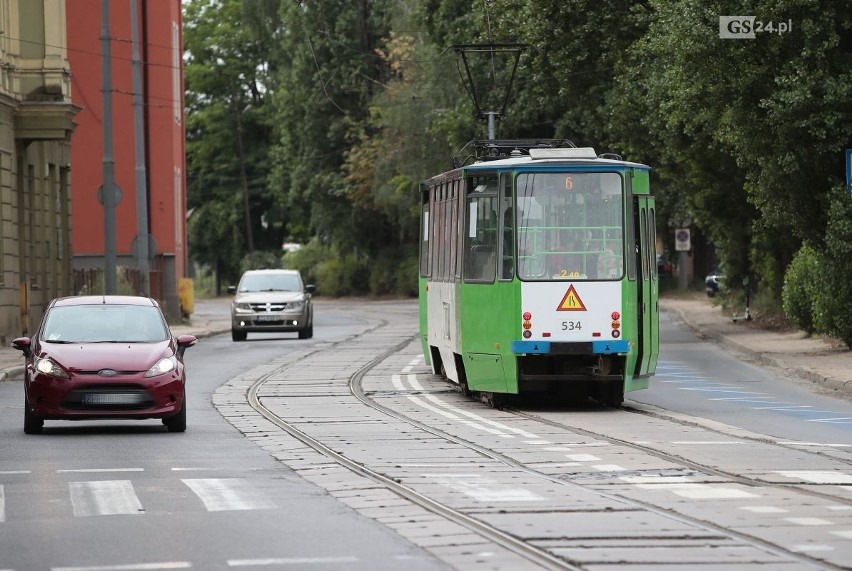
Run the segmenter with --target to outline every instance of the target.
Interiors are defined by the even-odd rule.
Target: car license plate
[[[82,396],[82,404],[108,405],[127,404],[137,404],[141,402],[142,396],[137,393],[84,393]]]
[[[256,320],[264,322],[279,321],[282,319],[281,316],[272,314],[267,314],[269,315],[260,315],[256,316]]]

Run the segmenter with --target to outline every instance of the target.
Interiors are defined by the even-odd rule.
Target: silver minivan
[[[228,291],[235,296],[231,304],[231,331],[233,341],[245,341],[249,332],[298,332],[299,339],[307,339],[313,337],[313,317],[312,296],[315,291],[315,285],[305,285],[298,270],[270,269],[245,271],[237,286],[229,286]]]

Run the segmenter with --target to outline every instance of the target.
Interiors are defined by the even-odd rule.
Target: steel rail
[[[250,406],[266,419],[312,449],[355,472],[384,486],[398,495],[429,511],[465,527],[477,534],[545,568],[582,571],[583,567],[576,563],[567,561],[529,544],[510,534],[438,502],[378,472],[335,451],[276,415],[262,404],[257,392],[271,377],[321,351],[366,335],[385,326],[383,321],[370,328],[340,341],[324,345],[264,375],[252,384],[247,395]],[[503,464],[555,483],[589,489],[577,483],[530,468],[500,453],[425,424],[376,402],[364,391],[361,382],[369,371],[413,342],[418,337],[414,335],[406,338],[375,357],[350,376],[349,385],[351,393],[364,404],[395,419],[405,422],[433,435],[468,448]],[[771,553],[829,570],[840,570],[844,568],[784,548],[766,541],[637,500],[595,489],[601,496],[621,501],[675,520],[736,539]],[[838,500],[838,499],[792,485],[772,483],[748,478],[706,466],[681,457],[564,424],[506,407],[504,411],[541,423],[627,446],[696,470],[724,477],[743,484],[793,489],[798,493]],[[685,424],[677,419],[665,417],[666,421]],[[626,408],[627,412],[638,414],[642,412]],[[398,391],[381,391],[384,396]]]
[[[486,539],[546,569],[579,571],[583,569],[525,542],[510,534],[438,502],[382,474],[335,451],[276,415],[262,404],[257,392],[272,376],[319,351],[314,351],[260,378],[249,388],[247,396],[250,406],[266,419],[312,449],[354,472],[378,483],[405,499],[452,522],[457,523]],[[407,338],[376,357],[359,369],[353,376],[360,380],[368,372],[389,357],[411,343],[416,336]],[[380,327],[380,325],[351,337],[346,340],[366,334]],[[332,343],[333,346],[343,342]]]

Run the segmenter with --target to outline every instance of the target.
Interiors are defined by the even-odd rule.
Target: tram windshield
[[[624,195],[622,178],[617,172],[565,172],[520,173],[516,182],[518,214],[517,238],[518,276],[523,280],[536,281],[559,280],[620,280],[624,273],[624,222],[623,211]]]

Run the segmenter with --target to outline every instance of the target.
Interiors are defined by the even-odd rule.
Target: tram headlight
[[[611,325],[613,329],[619,329],[620,327],[620,322],[618,321],[613,321]]]
[[[614,321],[618,321],[620,318],[620,313],[617,311],[613,311],[611,315],[611,319]]]
[[[523,325],[523,329],[527,330],[531,329],[532,324],[531,323],[530,321],[524,321],[522,327]]]
[[[615,338],[619,338],[620,336],[620,331],[616,329],[615,328],[612,332],[612,337]]]
[[[525,339],[529,339],[532,335],[530,330],[524,330],[522,334]]]

